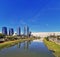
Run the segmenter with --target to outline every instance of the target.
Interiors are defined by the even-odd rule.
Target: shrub
[[[49,37],[45,37],[47,41],[49,41]]]

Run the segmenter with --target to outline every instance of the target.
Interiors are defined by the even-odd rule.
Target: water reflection
[[[29,49],[29,45],[31,44],[31,41],[25,41],[24,44],[24,49],[27,50]]]
[[[21,47],[21,43],[18,43],[17,46],[19,49]]]
[[[17,47],[20,48],[22,48],[20,47],[24,48],[24,50],[28,50],[29,49],[29,45],[30,45],[32,41],[28,40],[30,41],[24,41],[23,43],[23,47],[22,46],[22,42],[17,44]]]

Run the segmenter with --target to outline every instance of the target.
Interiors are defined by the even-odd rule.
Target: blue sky
[[[0,0],[0,32],[3,26],[9,27],[7,28],[9,29],[11,27],[15,29],[16,32],[17,27],[19,27],[20,26],[23,31],[23,29],[24,25],[28,25],[29,26],[31,31],[34,32],[50,32],[54,31],[52,32],[60,31],[60,0]]]

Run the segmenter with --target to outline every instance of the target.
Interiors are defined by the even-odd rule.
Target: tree
[[[5,35],[1,33],[0,34],[0,38],[5,38]]]

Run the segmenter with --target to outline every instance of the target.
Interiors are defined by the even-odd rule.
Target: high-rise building
[[[7,35],[7,27],[2,27],[2,34]]]
[[[24,26],[24,35],[26,35],[26,26]]]
[[[26,26],[24,28],[24,35],[28,36],[29,34],[29,28],[30,27]]]
[[[31,35],[31,30],[29,33],[29,38]]]
[[[17,30],[17,35],[20,36],[21,34],[21,30],[19,26]]]
[[[29,36],[29,27],[27,25],[27,36]]]
[[[13,28],[10,28],[9,31],[9,35],[13,35],[14,33],[14,32]]]

